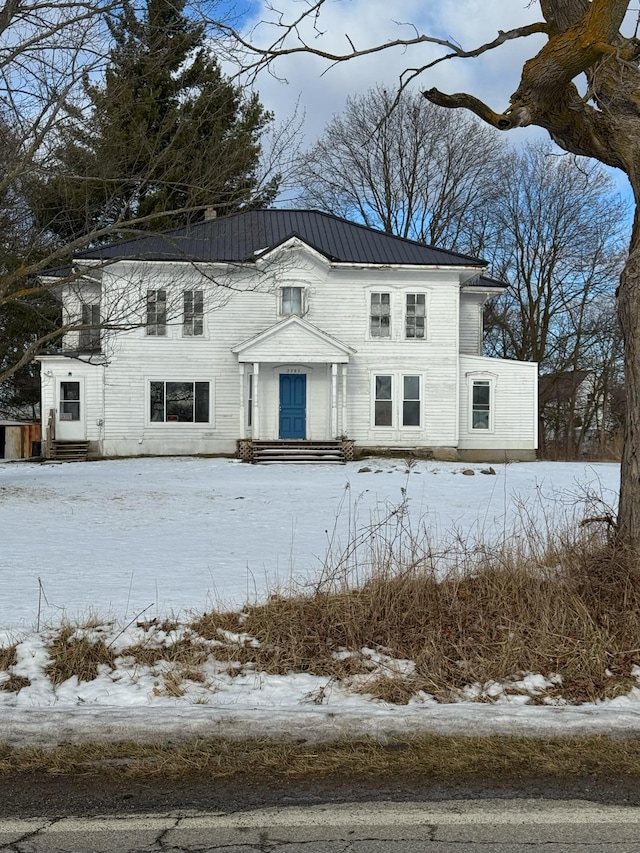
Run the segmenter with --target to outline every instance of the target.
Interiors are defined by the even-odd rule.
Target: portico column
[[[347,420],[347,363],[342,364],[342,417],[341,434],[346,437],[348,435]]]
[[[245,365],[243,362],[239,362],[239,413],[240,439],[245,439],[246,435],[245,422],[246,424],[245,411]]]
[[[252,436],[255,440],[260,438],[259,398],[259,363],[255,362],[253,365],[253,397],[252,404],[253,408],[252,415]]]
[[[337,377],[338,367],[336,363],[331,363],[331,430],[333,439],[337,439],[337,431],[338,427],[337,422]]]

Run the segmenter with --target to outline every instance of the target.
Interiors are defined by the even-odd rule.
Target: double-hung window
[[[402,382],[403,395],[402,404],[402,426],[409,427],[407,426],[418,427],[421,425],[421,412],[420,375],[402,375]]]
[[[281,315],[286,316],[293,315],[302,316],[304,307],[304,292],[302,287],[285,286],[281,288],[280,301],[280,311]]]
[[[422,379],[421,375],[399,374],[379,374],[374,377],[374,412],[373,419],[375,427],[420,427],[422,423]]]
[[[405,337],[408,339],[425,339],[426,335],[426,298],[424,293],[408,293],[406,297],[405,324]]]
[[[166,336],[167,310],[167,297],[166,290],[161,289],[159,290],[148,290],[147,295],[146,318],[146,334],[149,336]]]
[[[186,290],[183,294],[183,334],[186,336],[203,336],[203,290]]]
[[[472,385],[471,428],[474,430],[487,430],[491,429],[491,380],[473,380]]]
[[[210,382],[166,381],[151,381],[150,386],[150,421],[155,423],[159,422],[208,423],[210,419]]]
[[[82,304],[81,325],[87,328],[80,329],[79,336],[79,350],[85,352],[95,352],[100,350],[100,308],[99,304]]]
[[[391,330],[390,319],[390,293],[386,292],[372,292],[370,295],[370,336],[373,338],[389,338]]]
[[[375,375],[375,382],[374,421],[374,426],[393,426],[393,398],[392,393],[393,379],[393,375]]]

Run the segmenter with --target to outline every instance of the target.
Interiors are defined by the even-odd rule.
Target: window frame
[[[428,293],[424,291],[404,291],[403,318],[403,326],[404,340],[411,341],[425,341],[429,339],[428,328]],[[423,307],[424,311],[422,315],[423,323],[422,329],[423,333],[421,336],[408,334],[409,323],[410,319],[409,309],[410,307],[408,303],[411,296],[416,300],[421,298],[423,302]],[[415,321],[421,316],[415,312],[411,318]],[[417,302],[414,302],[413,308],[417,308]],[[414,329],[417,331],[417,324]]]
[[[302,317],[306,312],[306,288],[301,285],[281,285],[279,289],[279,301],[278,312],[281,317],[286,317],[295,316]],[[299,294],[300,300],[299,298],[300,310],[285,311],[285,291],[297,291]]]
[[[392,290],[370,290],[368,293],[368,315],[367,328],[368,338],[375,341],[392,339]],[[387,326],[387,334],[376,334],[374,331],[374,321],[379,321],[379,330],[383,330],[382,319],[385,315],[388,321]],[[383,314],[382,309],[383,305],[381,297],[387,297],[387,304],[388,312]],[[374,313],[374,297],[379,297],[380,299],[377,307],[380,308],[379,312]]]
[[[372,426],[376,429],[394,429],[394,375],[390,373],[373,373],[372,404],[373,409],[372,416]],[[388,424],[381,424],[377,423],[378,411],[378,404],[389,403],[390,420],[392,421]],[[389,378],[389,397],[378,397],[378,379],[386,379]]]
[[[425,378],[424,373],[411,373],[404,371],[371,371],[371,430],[387,430],[416,432],[414,431],[423,431],[425,418],[424,411],[424,400]],[[380,424],[376,422],[377,414],[376,410],[378,402],[390,402],[391,424]],[[418,403],[419,424],[405,424],[406,414],[406,403]],[[378,397],[378,378],[390,377],[390,399]],[[406,397],[405,382],[409,378],[418,378],[418,398],[412,398]]]
[[[399,403],[401,410],[401,429],[422,429],[423,415],[423,410],[422,406],[423,398],[423,383],[421,374],[415,374],[399,373],[402,394],[399,398]],[[407,403],[418,403],[418,424],[413,424],[405,423]],[[406,379],[418,379],[418,397],[407,397],[406,384]]]
[[[147,383],[147,424],[154,426],[164,426],[175,423],[183,426],[200,428],[212,425],[213,401],[212,384],[210,380],[168,379],[148,378]],[[191,400],[192,420],[182,420],[175,414],[168,415],[168,402],[179,404],[180,400],[168,400],[167,386],[191,385]],[[162,419],[154,418],[154,385],[163,385],[161,402],[163,413]],[[206,418],[196,419],[198,415],[197,409],[198,405],[198,390],[202,391],[206,390]],[[160,403],[158,399],[155,404]]]
[[[183,312],[182,335],[187,338],[204,337],[204,291],[201,289],[185,289],[183,292]],[[188,304],[189,298],[191,303],[188,308]]]
[[[163,288],[158,289],[147,289],[146,304],[146,315],[145,332],[146,336],[159,337],[167,337],[167,290]]]
[[[469,431],[474,433],[487,434],[494,432],[494,411],[495,407],[494,396],[494,382],[490,377],[477,376],[475,377],[470,377],[469,386]],[[484,404],[476,404],[475,399],[475,391],[476,387],[487,388],[489,393],[488,403]],[[475,412],[487,412],[487,427],[475,426]]]
[[[81,306],[81,325],[86,326],[90,326],[90,328],[78,330],[78,350],[81,352],[99,352],[101,348],[101,332],[100,325],[101,321],[100,308],[100,303],[85,303],[83,302]]]

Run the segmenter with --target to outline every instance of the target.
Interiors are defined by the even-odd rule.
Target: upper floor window
[[[166,290],[148,290],[147,295],[146,318],[146,334],[152,336],[166,336],[167,311]]]
[[[426,336],[425,326],[426,310],[426,301],[424,292],[415,294],[406,294],[405,334],[406,339],[424,339]]]
[[[491,384],[490,380],[474,380],[472,384],[472,412],[471,425],[472,429],[490,430],[491,426]]]
[[[289,286],[281,288],[281,313],[283,316],[294,315],[302,316],[303,312],[303,306],[304,296],[302,287],[292,287]]]
[[[203,290],[188,290],[183,293],[184,312],[183,313],[183,334],[186,336],[203,336]]]
[[[382,337],[390,337],[390,293],[374,292],[370,295],[370,336],[379,338]]]
[[[86,352],[94,352],[100,350],[100,308],[99,304],[82,304],[81,325],[87,327],[80,330],[79,335],[79,350]]]

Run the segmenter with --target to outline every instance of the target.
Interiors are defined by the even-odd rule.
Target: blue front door
[[[306,374],[280,374],[280,381],[279,439],[306,439]]]

